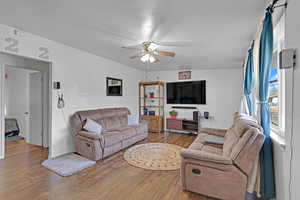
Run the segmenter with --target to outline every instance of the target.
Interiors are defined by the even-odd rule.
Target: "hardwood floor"
[[[104,160],[96,162],[97,164],[77,174],[67,178],[61,177],[40,165],[41,162],[47,158],[48,150],[32,145],[27,144],[22,140],[20,141],[6,143],[6,159],[0,161],[0,199],[11,200],[33,200],[37,199],[42,200],[121,200],[210,200],[195,193],[186,192],[182,191],[181,187],[179,171],[156,171],[146,170],[130,166],[123,158],[124,150]],[[180,134],[163,134],[151,133],[146,141],[140,143],[151,142],[159,142],[175,144],[186,147],[194,140],[194,137]]]

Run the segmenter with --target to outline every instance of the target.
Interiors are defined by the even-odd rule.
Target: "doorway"
[[[0,53],[1,95],[0,103],[1,107],[0,146],[1,144],[0,154],[2,160],[5,156],[5,145],[8,144],[12,146],[12,141],[20,141],[25,144],[39,146],[45,148],[49,147],[49,153],[51,152],[50,148],[51,148],[51,100],[51,63],[4,53]]]

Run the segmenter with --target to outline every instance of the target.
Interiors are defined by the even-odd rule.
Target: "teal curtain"
[[[253,44],[250,49],[248,51],[248,55],[246,67],[245,71],[244,88],[244,94],[246,98],[247,104],[248,109],[250,117],[251,116],[253,116],[253,107],[251,98],[250,94],[251,95],[254,84],[253,83],[253,76],[254,72],[253,65]]]
[[[261,126],[263,127],[265,136],[266,138],[264,144],[260,153],[261,181],[261,193],[263,198],[266,199],[275,198],[275,186],[273,158],[273,151],[272,142],[270,136],[270,118],[268,101],[270,73],[272,66],[273,42],[273,34],[272,13],[269,8],[266,13],[265,18],[263,24],[263,29],[261,35],[260,47],[259,62],[259,92],[260,110],[260,114]]]

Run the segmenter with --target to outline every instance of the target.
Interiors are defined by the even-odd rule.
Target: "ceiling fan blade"
[[[176,54],[174,52],[162,51],[156,51],[156,55],[161,56],[169,56],[174,57]]]
[[[141,53],[134,55],[129,58],[131,59],[139,58],[145,55],[145,53]]]
[[[141,48],[137,48],[129,47],[121,47],[123,48],[131,50],[141,50]]]
[[[196,44],[195,42],[191,41],[182,41],[168,42],[164,42],[154,41],[154,43],[160,46],[166,46],[181,47],[186,47],[195,46]]]
[[[160,60],[159,59],[155,57],[155,59],[154,63],[160,62]]]
[[[133,45],[129,46],[123,46],[122,48],[128,49],[131,50],[141,50],[144,48],[140,45]]]

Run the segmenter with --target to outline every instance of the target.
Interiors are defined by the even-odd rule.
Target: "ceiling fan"
[[[159,56],[167,56],[174,57],[176,54],[173,52],[157,50],[159,46],[164,46],[166,45],[162,45],[158,42],[150,41],[146,41],[139,45],[129,46],[121,47],[131,50],[140,50],[141,52],[135,55],[130,57],[130,59],[133,59],[140,58],[141,61],[145,63],[147,62],[152,63],[159,62],[160,60],[156,57]]]

